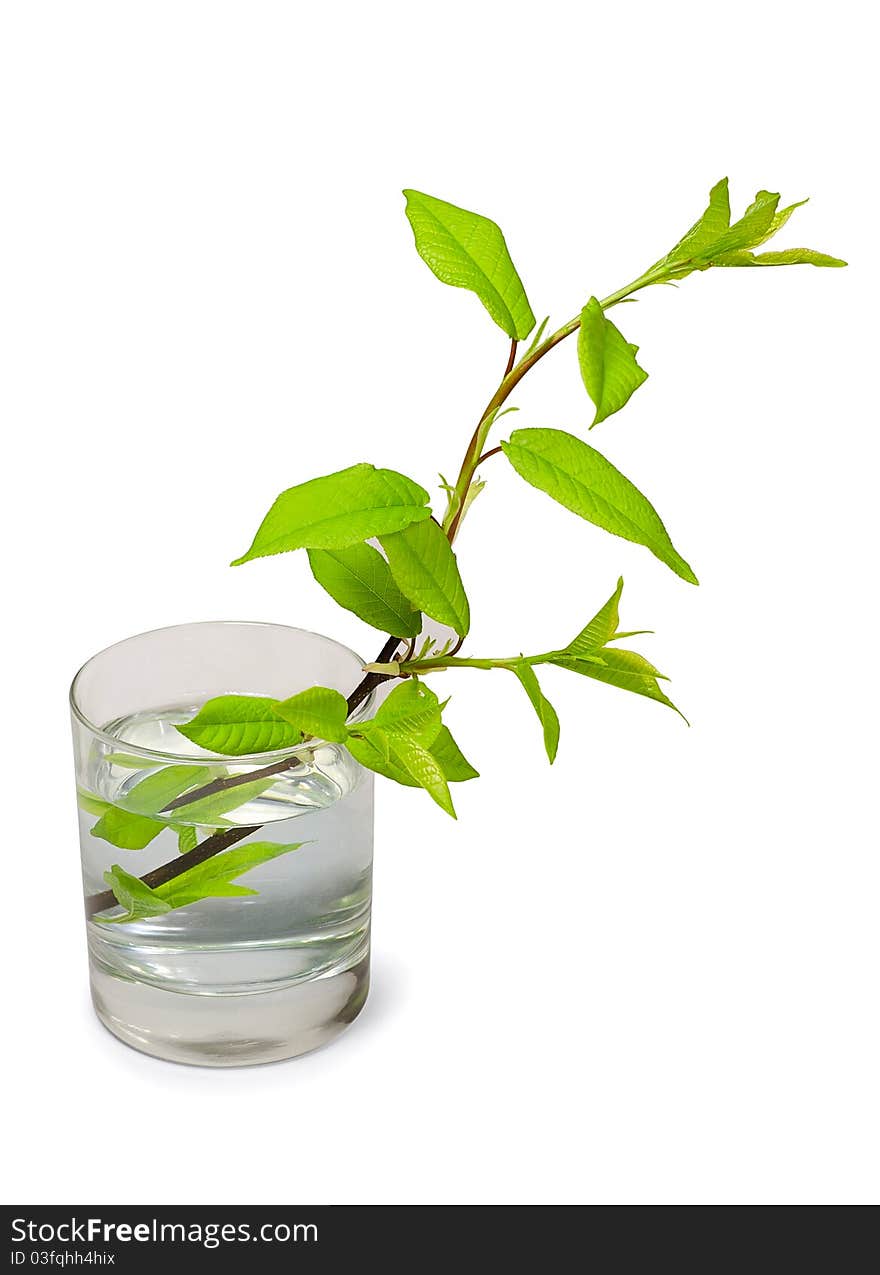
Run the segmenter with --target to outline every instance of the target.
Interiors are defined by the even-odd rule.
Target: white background
[[[6,1197],[12,1202],[851,1203],[876,1202],[878,1113],[876,746],[876,197],[870,113],[874,47],[853,3],[837,3],[816,22],[798,5],[741,3],[734,16],[699,4],[497,4],[45,3],[8,1],[2,17],[2,315],[4,458],[4,1029]],[[459,546],[474,613],[471,653],[543,650],[570,638],[625,575],[623,626],[657,630],[640,647],[667,673],[692,729],[662,707],[551,669],[543,680],[563,719],[559,762],[548,770],[532,710],[510,678],[467,672],[445,676],[451,726],[484,778],[456,790],[460,821],[452,824],[423,794],[381,786],[376,829],[374,990],[360,1021],[331,1048],[292,1063],[225,1073],[160,1064],[120,1046],[94,1020],[88,1003],[66,704],[70,675],[93,651],[135,631],[192,619],[253,617],[327,631],[372,656],[377,638],[312,584],[304,554],[228,569],[280,488],[366,458],[434,484],[437,469],[451,474],[508,354],[505,340],[470,294],[440,286],[414,252],[399,190],[411,184],[499,220],[536,312],[560,323],[661,256],[702,210],[709,185],[729,172],[737,213],[761,186],[810,201],[780,238],[846,256],[850,270],[713,271],[616,312],[651,378],[626,409],[589,438],[651,497],[703,585],[688,587],[646,552],[574,519],[494,459]],[[553,352],[516,397],[520,424],[584,430],[592,416],[570,343]]]

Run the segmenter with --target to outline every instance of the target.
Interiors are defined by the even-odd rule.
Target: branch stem
[[[453,492],[444,526],[449,542],[454,542],[463,515],[467,493],[481,458],[489,432],[500,409],[514,389],[535,364],[559,343],[576,332],[580,325],[580,312],[538,345],[516,365],[509,359],[505,374],[479,420],[466,452]],[[657,266],[602,300],[600,304],[603,310],[608,310],[642,288],[662,281],[668,274],[667,269]]]
[[[516,363],[517,341],[512,340],[503,377],[478,422],[467,448],[442,527],[450,542],[454,542],[464,513],[467,494],[479,464],[502,449],[496,447],[484,452],[487,438],[501,407],[522,379],[550,350],[579,329],[579,314],[553,333]],[[258,826],[225,830],[208,838],[194,849],[149,872],[141,880],[152,888],[171,880],[258,830]],[[453,656],[407,662],[397,666],[401,673],[437,671],[446,668],[468,667],[486,669],[510,667],[524,658],[528,664],[545,662],[557,652],[550,652],[542,656],[516,657],[500,660],[471,659]],[[258,770],[220,779],[184,795],[165,807],[165,812],[221,791],[293,768],[298,763],[286,758]],[[609,309],[636,292],[668,277],[669,270],[658,265],[600,302],[603,311]],[[396,675],[369,670],[348,697],[349,715],[357,709],[375,688]],[[86,898],[86,909],[88,917],[114,905],[117,899],[110,890]],[[402,641],[397,637],[388,637],[374,663],[389,664]]]

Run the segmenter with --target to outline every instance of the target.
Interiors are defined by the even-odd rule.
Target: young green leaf
[[[558,666],[649,698],[666,705],[683,717],[678,708],[660,689],[658,678],[664,678],[645,658],[634,652],[606,646],[602,651],[604,664],[600,666],[571,656],[561,655],[551,661]]]
[[[380,730],[374,729],[362,736],[352,736],[347,745],[348,749],[358,762],[365,767],[404,786],[419,787],[419,782],[410,774],[391,759],[390,744],[387,736]]]
[[[248,551],[231,565],[238,565],[256,558],[304,548],[341,549],[385,533],[395,532],[412,523],[429,517],[428,494],[423,488],[400,473],[362,463],[330,475],[313,479],[286,490],[279,495],[264,518]]]
[[[373,719],[357,724],[358,733],[369,733],[374,726],[384,733],[406,734],[417,740],[423,747],[430,748],[442,729],[441,706],[437,696],[430,688],[417,678],[410,678],[394,688],[378,709]]]
[[[673,278],[681,278],[695,270],[704,270],[712,266],[768,266],[798,264],[838,267],[847,264],[839,259],[808,249],[792,249],[777,253],[754,254],[749,251],[765,243],[786,224],[795,210],[808,201],[802,200],[778,210],[779,195],[761,190],[742,218],[731,226],[727,178],[712,188],[708,209],[688,233],[652,270],[668,265]]]
[[[759,237],[752,240],[751,247],[759,246],[771,238],[786,224],[796,209],[805,205],[809,201],[805,198],[775,212],[765,232]]]
[[[664,258],[664,263],[673,263],[693,258],[716,242],[728,230],[730,222],[730,212],[728,180],[725,176],[710,190],[709,203],[703,214],[687,233]]]
[[[391,760],[389,735],[385,733],[376,734],[372,732],[354,741],[354,754],[370,769],[405,786],[416,787],[420,785],[412,775]],[[465,758],[447,727],[443,726],[428,750],[438,763],[447,782],[463,782],[479,777],[479,773]]]
[[[177,726],[177,730],[192,742],[210,752],[236,756],[273,751],[295,746],[302,741],[301,732],[282,719],[275,711],[276,701],[268,697],[233,695],[223,695],[207,701],[191,721]]]
[[[172,908],[180,908],[207,898],[253,895],[259,892],[251,888],[232,884],[234,879],[260,865],[298,849],[305,843],[281,844],[269,841],[245,843],[212,857],[156,888],[155,893]]]
[[[354,757],[364,766],[406,784],[423,787],[438,805],[455,819],[455,813],[445,774],[439,761],[414,736],[396,731],[386,731],[374,726],[366,738],[352,736],[347,744]]]
[[[741,218],[710,245],[705,248],[697,255],[702,259],[711,261],[723,253],[741,248],[748,248],[763,242],[768,238],[776,216],[780,194],[761,190]]]
[[[154,819],[127,811],[114,806],[109,806],[92,828],[91,835],[104,840],[117,847],[129,850],[139,850],[144,848],[168,826]]]
[[[387,561],[376,549],[365,543],[338,550],[309,549],[308,554],[313,576],[339,605],[352,612],[365,622],[385,633],[399,637],[417,637],[421,630],[421,615],[410,604],[395,584]]]
[[[516,471],[528,482],[586,520],[629,541],[643,545],[684,580],[696,584],[697,580],[691,568],[675,549],[658,514],[638,489],[598,452],[569,433],[553,429],[521,429],[500,445]]]
[[[200,827],[204,826],[216,828],[229,825],[229,821],[224,818],[225,815],[254,800],[272,787],[278,776],[270,775],[224,789],[175,808],[175,825],[185,823]]]
[[[793,248],[780,251],[771,251],[757,254],[744,250],[724,254],[715,260],[714,264],[722,267],[745,266],[758,266],[763,267],[799,264],[809,264],[819,267],[839,268],[848,265],[845,261],[814,250],[802,248]]]
[[[170,802],[190,789],[202,786],[217,776],[217,768],[181,764],[162,767],[142,780],[121,798],[126,808],[138,814],[154,816],[160,814]]]
[[[614,592],[608,600],[587,625],[567,646],[564,653],[572,657],[580,657],[594,653],[617,635],[619,624],[619,604],[623,587],[623,578],[620,577]]]
[[[560,731],[558,716],[553,707],[543,694],[536,675],[530,664],[524,659],[511,666],[511,668],[526,692],[535,710],[543,729],[544,743],[550,763],[554,762],[557,753]]]
[[[304,735],[313,736],[321,740],[343,743],[349,734],[346,722],[349,710],[345,697],[337,690],[324,687],[312,687],[275,704],[275,712]]]
[[[77,804],[81,809],[90,814],[101,817],[107,810],[111,808],[111,804],[98,798],[81,787],[77,787]]]
[[[441,527],[432,518],[423,522],[411,524],[403,530],[390,535],[380,536],[380,542],[386,554],[395,583],[413,606],[439,622],[451,626],[461,637],[467,634],[470,622],[469,605],[461,579],[455,555]]]
[[[452,286],[468,289],[476,294],[492,318],[512,339],[521,340],[528,336],[535,324],[535,318],[499,227],[490,219],[417,191],[409,189],[403,192],[407,200],[406,213],[414,234],[417,251],[438,279]]]
[[[637,364],[635,356],[639,348],[627,342],[617,327],[606,317],[598,300],[593,296],[582,311],[577,345],[580,368],[585,387],[596,408],[596,412],[591,428],[622,408],[636,390],[647,378],[647,373]]]
[[[100,920],[106,923],[121,923],[163,914],[171,911],[171,905],[161,898],[138,878],[128,873],[119,865],[115,864],[104,873],[104,879],[119,903],[125,910],[125,915],[108,919],[101,915]]]
[[[144,770],[161,764],[154,761],[149,761],[145,758],[122,752],[110,752],[105,755],[104,760],[108,765],[117,766],[124,769],[137,770]]]
[[[178,850],[180,854],[184,854],[194,849],[198,843],[198,833],[196,827],[184,826],[180,826],[175,828],[178,838]]]
[[[479,777],[479,773],[465,758],[447,727],[442,726],[439,734],[431,745],[429,750],[439,764],[447,781],[452,782],[463,782]]]
[[[103,876],[126,913],[118,917],[99,918],[106,923],[121,923],[148,918],[210,898],[238,897],[258,894],[257,890],[232,883],[234,879],[262,864],[299,848],[305,843],[280,844],[273,842],[250,842],[210,858],[153,890],[115,864]]]

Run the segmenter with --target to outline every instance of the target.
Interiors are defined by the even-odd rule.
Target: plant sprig
[[[637,350],[607,313],[649,286],[674,283],[709,268],[793,266],[843,267],[844,261],[807,248],[757,252],[805,201],[779,208],[780,195],[761,190],[739,219],[731,221],[727,178],[713,186],[706,209],[673,248],[632,281],[600,300],[589,295],[572,318],[546,336],[547,319],[536,327],[534,314],[500,228],[492,220],[421,192],[406,190],[406,210],[418,253],[441,282],[473,292],[511,342],[503,376],[475,425],[454,484],[442,479],[447,505],[439,519],[430,509],[428,492],[405,474],[363,463],[286,489],[275,501],[237,565],[259,557],[305,548],[316,580],[339,605],[388,635],[381,651],[347,699],[334,689],[316,687],[281,701],[251,696],[223,696],[208,702],[180,732],[214,753],[233,756],[301,745],[312,738],[345,746],[364,765],[403,784],[422,786],[449,814],[454,814],[448,783],[477,777],[442,722],[442,706],[423,679],[446,669],[507,670],[521,683],[540,721],[549,758],[554,760],[559,738],[558,716],[541,691],[535,668],[548,663],[674,707],[660,686],[663,676],[644,656],[615,644],[633,634],[619,632],[618,611],[623,583],[572,642],[542,654],[487,658],[458,653],[470,630],[470,605],[453,545],[470,506],[485,485],[477,469],[491,457],[502,454],[526,482],[598,528],[644,547],[682,579],[696,585],[696,574],[675,547],[654,505],[605,456],[571,432],[553,428],[520,428],[489,448],[491,431],[511,408],[507,400],[525,376],[549,351],[575,334],[578,366],[594,411],[589,430],[618,413],[648,380]],[[282,772],[292,761],[283,759],[248,774],[220,777],[172,798],[159,818],[220,794]],[[351,716],[377,684],[402,679],[369,721],[353,721]],[[458,642],[441,650],[418,640],[427,618],[454,630]],[[170,878],[187,870],[184,852]],[[189,853],[205,854],[206,841]],[[518,344],[532,337],[521,356]]]

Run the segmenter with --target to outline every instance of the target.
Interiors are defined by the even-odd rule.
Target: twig
[[[454,541],[464,509],[464,498],[478,464],[501,449],[495,448],[481,455],[486,436],[496,413],[522,378],[549,350],[578,330],[581,316],[576,316],[540,344],[516,366],[517,340],[512,340],[504,375],[481,417],[468,446],[455,488],[459,495],[459,505],[446,531],[450,544]],[[193,850],[177,857],[141,878],[149,886],[154,887],[173,879],[259,829],[254,826],[227,830],[213,835]],[[205,796],[293,768],[289,758],[258,770],[222,779],[186,794],[165,807],[165,813]],[[347,699],[349,716],[377,686],[391,679],[391,675],[371,672],[365,675]],[[602,309],[608,309],[626,299],[630,293],[660,280],[652,271],[602,300]],[[111,890],[86,898],[86,910],[89,917],[117,902]],[[400,639],[392,637],[385,642],[374,663],[389,663],[400,643]],[[462,644],[460,640],[455,649],[456,653]]]
[[[501,445],[494,447],[481,455],[477,462],[477,466],[479,466],[491,457],[499,453],[503,450]]]
[[[229,829],[213,835],[192,850],[180,855],[148,873],[140,879],[151,888],[162,885],[226,849],[232,845],[259,830],[259,825]],[[266,767],[240,775],[227,777],[185,794],[165,807],[163,813],[233,787],[294,768],[289,757]],[[350,715],[378,685],[389,679],[388,675],[368,673],[346,699]],[[86,897],[86,913],[90,917],[118,902],[111,890]],[[400,644],[400,638],[392,637],[385,642],[375,663],[386,662],[391,659]]]
[[[141,879],[144,884],[153,889],[170,881],[189,869],[196,866],[259,830],[259,826],[247,826],[228,829],[214,834],[192,850],[145,874]],[[117,904],[117,898],[111,889],[95,895],[87,896],[85,900],[86,916],[90,917]]]

